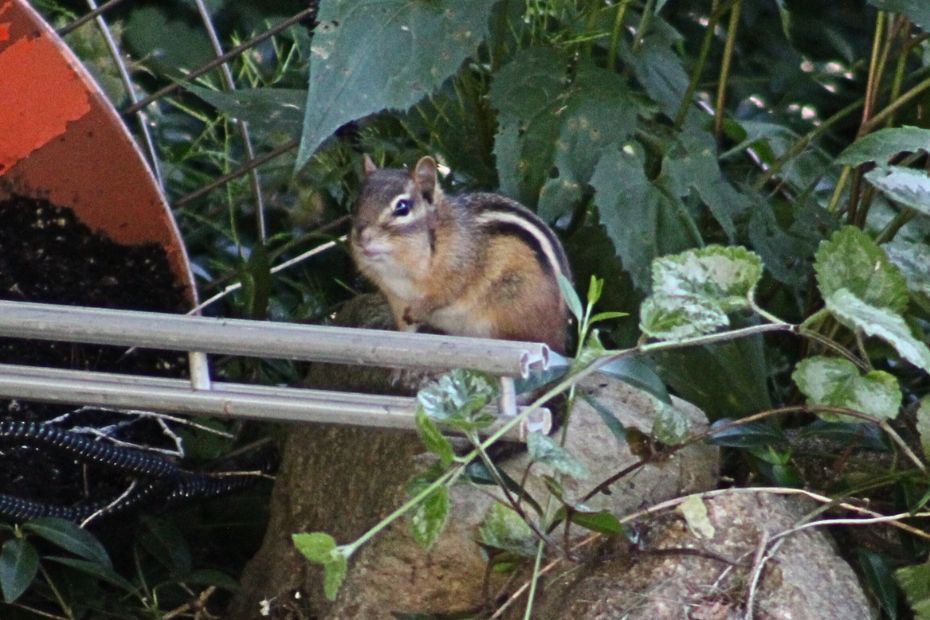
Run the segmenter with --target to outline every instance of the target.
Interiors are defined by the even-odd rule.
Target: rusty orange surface
[[[59,206],[71,208],[83,223],[122,244],[160,243],[165,249],[177,280],[186,287],[192,306],[196,298],[189,262],[175,222],[164,197],[137,146],[105,95],[60,38],[24,0],[0,0],[0,195],[14,193],[44,198]]]

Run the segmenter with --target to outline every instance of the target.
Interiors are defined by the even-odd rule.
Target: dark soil
[[[185,312],[187,305],[182,288],[176,285],[163,248],[157,244],[123,246],[81,224],[70,209],[59,208],[43,200],[15,196],[0,203],[0,299],[167,312]],[[0,493],[60,504],[113,497],[126,489],[126,481],[119,476],[29,447],[0,446]],[[125,347],[118,347],[0,338],[0,362],[17,364],[174,377],[186,377],[187,361],[184,353],[144,350],[127,351]],[[0,420],[56,420],[61,428],[95,427],[129,442],[167,446],[162,430],[152,421],[116,413],[93,410],[65,415],[81,407],[5,400],[0,400]]]

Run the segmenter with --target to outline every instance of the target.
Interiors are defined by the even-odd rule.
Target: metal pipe
[[[275,421],[325,423],[412,430],[416,428],[415,415],[417,403],[414,397],[371,395],[305,389],[218,383],[210,390],[194,390],[183,380],[0,364],[0,397],[54,403],[154,411],[176,414],[207,415]],[[551,425],[551,415],[547,409],[540,409],[529,416],[527,427],[514,429],[504,436],[511,441],[524,441],[527,429],[547,432]],[[484,432],[491,433],[507,420],[501,419]]]
[[[549,351],[545,344],[451,336],[207,317],[22,302],[0,301],[0,336],[139,347],[238,355],[415,369],[467,368],[501,376],[527,376],[531,369],[546,369]]]

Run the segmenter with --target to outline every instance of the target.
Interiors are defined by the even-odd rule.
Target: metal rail
[[[178,315],[174,314],[93,308],[23,302],[0,301],[0,336],[225,354],[414,369],[438,369],[461,368],[476,370],[500,376],[527,377],[531,369],[543,370],[548,366],[549,350],[545,344],[536,343],[361,329]]]
[[[331,391],[224,383],[215,383],[210,390],[194,390],[185,380],[0,364],[0,397],[52,403],[75,404],[136,410],[148,410],[166,413],[240,417],[278,421],[324,423],[414,430],[417,401],[412,397],[366,395]],[[515,427],[504,436],[513,441],[524,441],[528,430],[547,432],[551,429],[551,413],[545,408],[530,413],[524,426]],[[485,433],[493,433],[507,418],[499,418]]]

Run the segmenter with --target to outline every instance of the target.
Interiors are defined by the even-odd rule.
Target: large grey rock
[[[635,526],[642,539],[636,550],[620,540],[600,548],[597,558],[553,572],[562,576],[548,582],[534,609],[534,617],[545,618],[657,620],[687,618],[707,620],[743,619],[748,598],[748,585],[760,542],[795,526],[813,506],[772,494],[734,490],[705,501],[709,521],[715,531],[709,539],[691,532],[681,513],[672,511],[642,519]],[[769,619],[867,619],[875,616],[853,571],[838,555],[824,532],[807,529],[790,536],[775,551],[763,570],[756,594],[753,617]],[[517,609],[506,617],[523,617]]]

